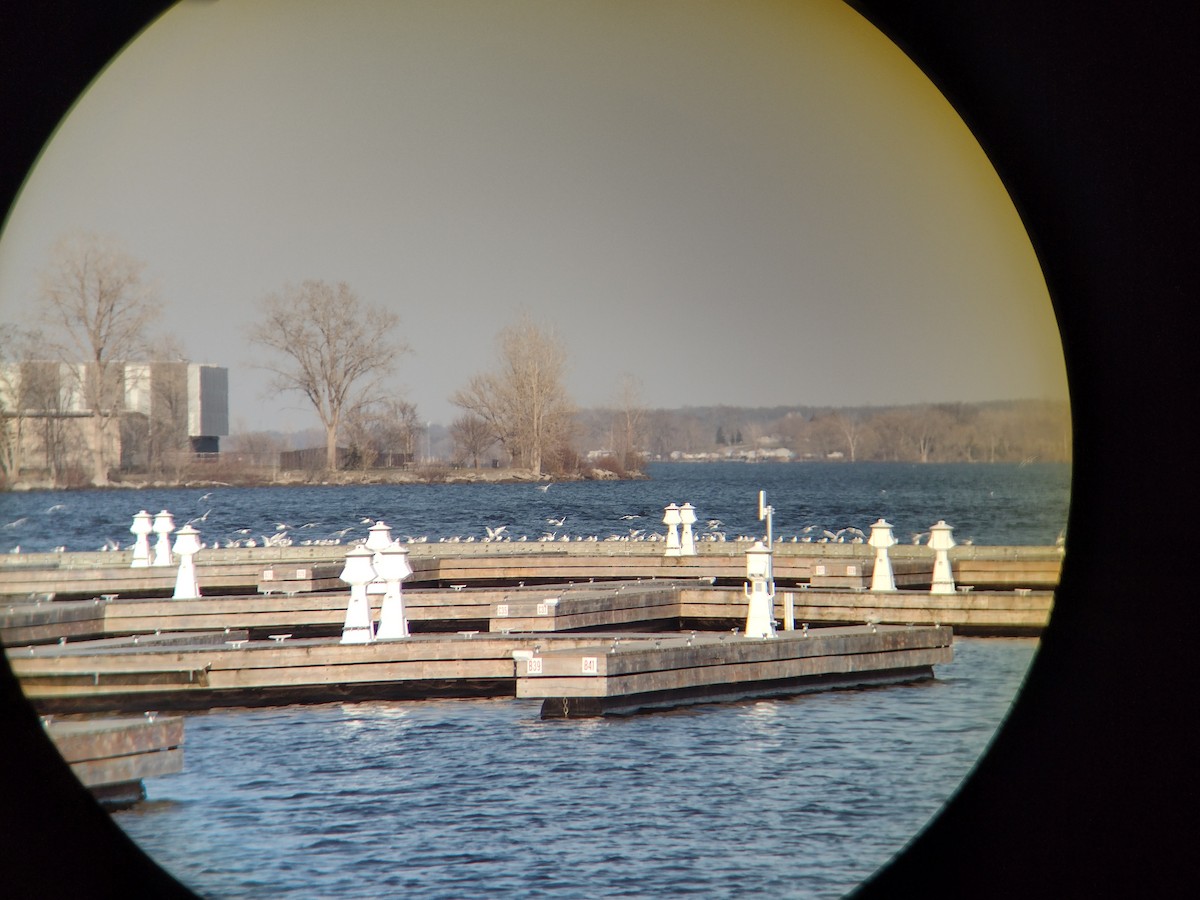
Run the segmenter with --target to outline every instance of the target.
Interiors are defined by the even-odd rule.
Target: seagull
[[[708,529],[713,530],[721,528],[724,523],[720,520],[715,518],[707,521],[706,525]]]
[[[212,510],[211,508],[202,515],[191,519],[186,522],[185,525],[191,525],[198,522],[205,522]]]
[[[921,540],[928,536],[929,532],[924,532],[920,533],[915,533],[911,535],[912,539],[912,543],[915,545],[920,544]]]
[[[546,523],[555,526],[560,527],[565,524],[565,516],[556,518],[552,517],[545,518]]]
[[[208,492],[198,498],[198,502],[204,502],[208,500],[212,496],[213,492]]]
[[[14,528],[19,527],[27,522],[27,517],[22,517],[15,520],[4,525],[3,527],[8,528]]]
[[[487,533],[488,540],[495,540],[499,538],[502,533],[506,530],[507,526],[505,525],[501,525],[494,528],[489,526],[485,526]]]
[[[51,513],[56,512],[62,510],[66,508],[64,504],[56,504],[49,507],[46,511],[46,513]]]
[[[544,493],[548,491],[552,485],[552,482],[548,482],[547,484],[543,485],[535,485],[536,489]]]
[[[641,514],[628,514],[620,516],[620,520],[631,521],[642,517]]]

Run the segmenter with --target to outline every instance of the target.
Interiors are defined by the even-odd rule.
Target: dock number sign
[[[582,674],[598,674],[598,657],[582,657]]]
[[[527,663],[527,675],[533,675],[542,674],[543,668],[543,660],[539,657],[532,657],[526,661]]]

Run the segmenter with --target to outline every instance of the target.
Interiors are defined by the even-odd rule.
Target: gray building
[[[112,417],[119,421],[105,429],[105,455],[122,470],[140,470],[186,454],[218,454],[220,438],[229,433],[227,368],[190,362],[158,362],[111,364],[107,378]],[[82,390],[87,374],[87,365],[38,360],[0,365],[0,438],[7,470],[44,469],[59,472],[89,452],[96,435],[85,423],[95,418]]]

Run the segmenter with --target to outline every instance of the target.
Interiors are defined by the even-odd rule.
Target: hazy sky
[[[402,358],[395,384],[426,419],[447,424],[457,413],[447,396],[495,361],[495,335],[524,309],[558,332],[569,350],[569,389],[580,406],[612,403],[622,373],[636,376],[646,406],[856,405],[1067,396],[1062,348],[1042,275],[1013,205],[987,159],[945,99],[889,40],[841,2],[534,0],[327,3],[320,0],[182,2],[149,27],[96,79],[50,141],[0,235],[0,316],[11,321],[37,302],[37,278],[57,237],[77,228],[116,236],[160,284],[165,313],[160,328],[178,337],[192,360],[229,367],[233,430],[311,427],[317,419],[298,396],[270,398],[245,335],[264,295],[307,278],[347,282],[365,302],[394,307],[413,353]]]

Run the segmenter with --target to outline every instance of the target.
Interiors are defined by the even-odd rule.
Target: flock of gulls
[[[666,542],[666,533],[651,526],[639,526],[639,520],[657,521],[655,513],[646,511],[616,516],[616,523],[604,533],[571,534],[566,514],[544,517],[544,528],[518,530],[510,524],[483,525],[484,533],[435,536],[411,534],[394,536],[405,544],[440,543],[452,544],[610,542]],[[376,516],[359,515],[356,524],[329,530],[319,520],[296,524],[283,521],[273,522],[273,529],[243,527],[234,529],[222,537],[202,539],[202,549],[263,547],[356,545],[367,541],[366,530],[380,521]],[[865,543],[868,534],[853,525],[832,529],[814,524],[789,537],[775,536],[774,543]],[[697,526],[694,535],[698,542],[752,542],[762,539],[760,535],[730,534],[720,519],[712,518]],[[0,531],[18,537],[31,518],[24,516],[0,526]],[[204,512],[175,525],[190,525],[203,532],[214,507],[209,506]],[[123,545],[110,537],[100,546],[85,549],[117,552]],[[45,509],[44,516],[66,511],[66,505],[59,503]],[[917,545],[928,538],[928,531],[911,534],[911,542]],[[198,497],[198,504],[207,504],[214,494],[210,492]],[[22,553],[21,544],[10,546],[9,553]],[[545,493],[552,485],[535,485],[536,490]],[[68,548],[62,544],[52,549],[61,552]],[[124,546],[133,546],[131,538]]]

